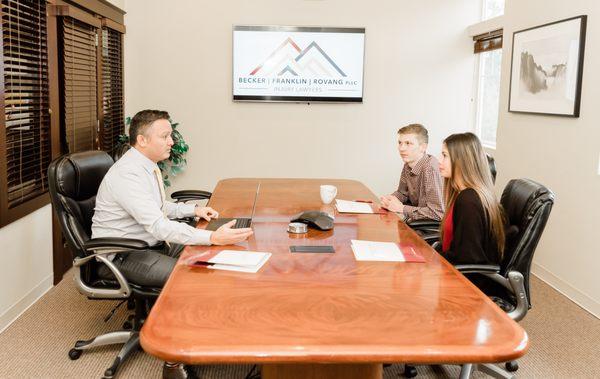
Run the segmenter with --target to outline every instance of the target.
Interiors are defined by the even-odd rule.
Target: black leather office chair
[[[508,183],[503,192],[501,199],[510,227],[507,232],[507,238],[505,252],[500,266],[488,265],[460,265],[455,267],[463,273],[484,275],[498,285],[491,298],[516,321],[520,321],[526,314],[531,307],[531,297],[529,283],[531,265],[535,250],[548,220],[554,201],[554,194],[547,187],[528,179],[513,179]],[[474,370],[479,370],[497,378],[512,378],[512,374],[492,364],[470,364],[462,366],[461,378],[468,378]],[[518,367],[517,361],[513,361],[505,363],[505,368],[509,371],[516,371]]]
[[[75,281],[77,290],[91,299],[128,300],[133,303],[135,310],[132,329],[109,333],[84,341],[77,341],[73,349],[69,350],[69,357],[74,360],[79,358],[83,350],[87,350],[94,347],[120,343],[125,344],[112,364],[104,373],[104,378],[112,378],[116,373],[120,365],[130,353],[139,347],[139,338],[138,333],[147,315],[149,305],[158,295],[161,289],[141,286],[128,280],[106,255],[111,254],[134,253],[150,248],[145,241],[122,238],[103,238],[91,239],[91,228],[97,190],[102,180],[114,162],[108,154],[102,151],[88,151],[61,156],[51,163],[48,170],[50,195],[53,207],[59,220],[64,237],[73,255],[75,271]],[[206,198],[204,191],[180,191],[177,198],[182,201]],[[99,279],[97,272],[100,265],[106,265],[114,275],[114,280]]]
[[[104,378],[112,378],[116,373],[120,365],[130,353],[139,347],[139,331],[146,316],[148,300],[156,298],[160,292],[160,288],[150,288],[137,285],[126,278],[106,255],[110,254],[133,253],[137,250],[144,250],[150,248],[145,241],[121,238],[105,238],[91,239],[91,227],[95,204],[96,193],[103,178],[113,163],[113,159],[104,151],[89,151],[61,156],[49,165],[49,187],[52,204],[60,223],[63,234],[73,256],[73,264],[75,268],[75,283],[78,291],[91,299],[126,300],[133,300],[135,308],[132,329],[108,333],[85,341],[77,341],[73,349],[69,350],[69,357],[73,360],[78,359],[83,351],[94,347],[120,343],[124,344],[113,363],[104,373]],[[100,265],[106,265],[114,275],[114,280],[99,279],[97,272]]]
[[[536,248],[547,222],[554,203],[554,194],[547,187],[528,179],[513,179],[506,185],[501,198],[501,203],[505,211],[509,226],[507,230],[507,239],[503,259],[500,265],[456,265],[457,269],[464,274],[477,274],[485,276],[497,285],[490,297],[515,321],[521,321],[531,307],[531,299],[529,283],[531,265]],[[510,372],[518,369],[517,361],[512,361],[505,364],[506,371],[493,364],[467,364],[462,366],[460,378],[469,378],[475,370],[479,370],[493,377],[500,378],[513,378]],[[405,365],[405,376],[412,377],[416,375],[416,370],[411,365]]]
[[[416,220],[418,221],[409,222],[407,225],[417,232],[425,241],[432,245],[439,240],[439,234],[440,222],[432,220]],[[492,182],[495,183],[497,172],[495,161],[491,155],[486,153],[486,155],[492,178]]]

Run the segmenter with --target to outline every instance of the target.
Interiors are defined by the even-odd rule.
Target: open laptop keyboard
[[[236,222],[233,227],[234,229],[241,228],[247,228],[251,226],[251,219],[249,218],[239,218],[235,220],[237,221]]]

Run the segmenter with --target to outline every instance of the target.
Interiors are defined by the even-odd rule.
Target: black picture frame
[[[580,117],[580,108],[587,21],[587,14],[573,17],[521,30],[513,32],[508,110],[509,112],[569,117]]]

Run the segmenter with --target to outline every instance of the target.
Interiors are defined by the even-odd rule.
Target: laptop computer
[[[237,221],[232,228],[236,229],[239,228],[247,228],[251,226],[253,217],[255,212],[256,204],[260,188],[260,183],[259,181],[256,191],[252,210],[251,214],[249,218],[244,217],[230,218],[220,218],[212,219],[206,226],[205,230],[215,231],[221,226],[235,219]]]

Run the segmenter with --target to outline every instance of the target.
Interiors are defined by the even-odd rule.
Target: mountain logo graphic
[[[272,52],[266,60],[251,71],[250,76],[258,75],[267,77],[278,76],[309,76],[330,78],[347,76],[340,68],[325,52],[314,40],[303,51],[289,36],[283,43]]]

